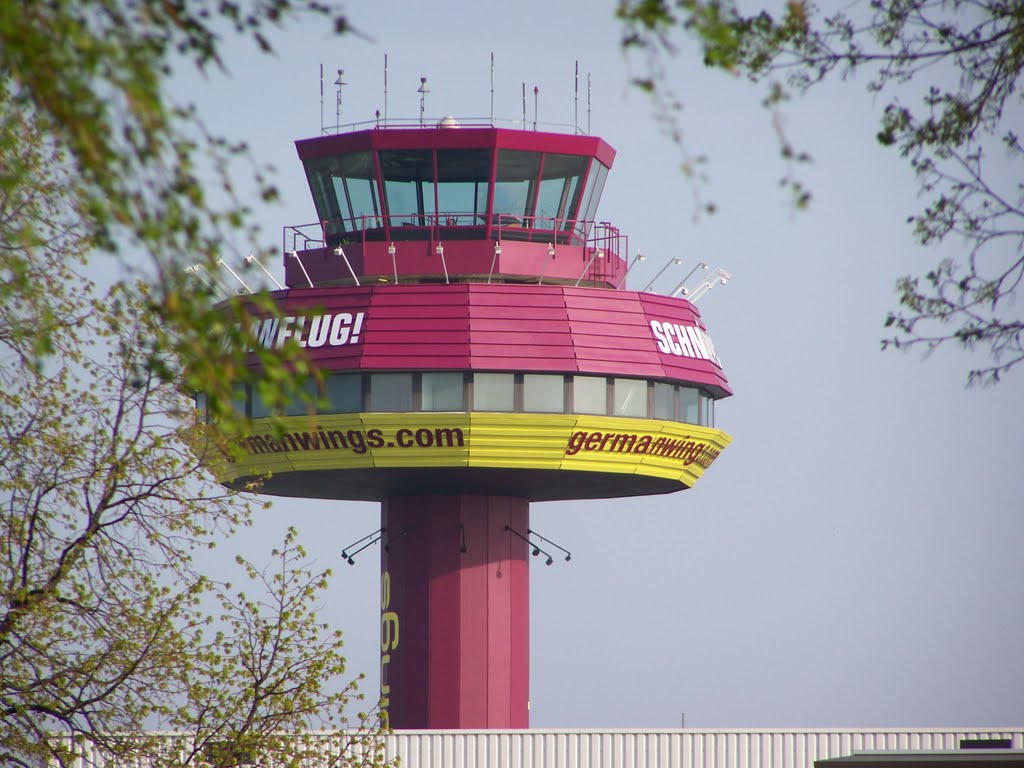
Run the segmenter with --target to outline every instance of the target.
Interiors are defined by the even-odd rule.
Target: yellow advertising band
[[[586,415],[476,412],[466,413],[415,413],[339,414],[282,418],[280,431],[274,431],[269,420],[254,420],[252,434],[241,441],[244,457],[230,466],[221,481],[230,482],[238,478],[290,472],[383,468],[451,468],[464,467],[587,471],[641,475],[677,481],[689,488],[732,441],[722,430],[671,421]]]

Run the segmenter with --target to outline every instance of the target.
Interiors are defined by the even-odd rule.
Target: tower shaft
[[[381,667],[382,709],[391,728],[482,729],[528,728],[529,634],[529,579],[527,546],[513,531],[526,536],[529,525],[529,502],[520,497],[455,494],[451,495],[391,496],[382,500],[382,570]]]

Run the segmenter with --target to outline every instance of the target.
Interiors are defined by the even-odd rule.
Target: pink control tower
[[[596,220],[599,199],[616,152],[600,138],[462,124],[447,117],[435,126],[383,126],[297,141],[315,205],[317,224],[285,229],[286,289],[273,294],[283,316],[255,321],[260,344],[271,348],[295,339],[324,376],[319,413],[310,414],[304,402],[285,412],[285,433],[271,429],[257,389],[251,387],[244,398],[254,431],[242,441],[246,455],[223,480],[236,487],[262,477],[262,492],[281,496],[381,501],[381,529],[345,552],[346,559],[371,542],[381,544],[381,709],[385,723],[396,729],[523,728],[529,725],[529,564],[569,555],[531,528],[530,501],[610,498],[669,493],[691,487],[731,440],[715,426],[715,402],[731,394],[712,342],[696,308],[685,299],[626,289],[628,242],[610,222]]]

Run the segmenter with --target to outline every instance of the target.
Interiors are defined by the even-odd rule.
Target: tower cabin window
[[[304,166],[319,218],[323,222],[328,246],[360,239],[428,239],[432,228],[446,228],[445,238],[483,238],[486,227],[498,227],[498,238],[581,244],[588,234],[601,194],[608,168],[590,156],[503,149],[388,149],[359,151],[307,160]],[[492,164],[496,159],[496,170],[492,180]]]
[[[528,225],[528,219],[533,213],[540,169],[541,153],[512,150],[499,150],[498,155],[494,194],[493,222],[504,228],[522,228]]]
[[[488,199],[492,152],[484,149],[476,150],[438,150],[436,154],[437,164],[437,195],[438,225],[446,227],[484,226]]]
[[[392,228],[428,227],[434,222],[435,208],[433,153],[429,150],[386,150],[380,152],[380,164],[389,223]]]
[[[571,229],[571,222],[576,217],[579,207],[582,190],[581,180],[585,173],[589,158],[582,156],[551,154],[546,154],[543,159],[541,177],[535,210],[536,227],[540,229]]]
[[[608,171],[607,167],[595,159],[587,176],[582,195],[579,217],[579,223],[575,225],[576,240],[573,244],[581,244],[585,242],[590,232],[590,223],[594,219],[603,190]]]
[[[372,152],[366,151],[310,160],[305,163],[307,177],[320,221],[325,223],[326,235],[329,245],[344,241],[346,234],[378,229],[382,226],[381,212],[377,192],[376,176]]]
[[[590,156],[508,150],[498,150],[494,197],[493,223],[501,227],[503,237],[510,239],[537,239],[536,232],[551,233],[542,235],[541,239],[568,242],[568,232],[574,228],[586,190],[583,181],[591,160]],[[559,231],[567,234],[558,236]]]

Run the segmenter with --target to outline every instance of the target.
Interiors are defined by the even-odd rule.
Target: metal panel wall
[[[337,289],[306,289],[274,294],[288,319],[259,329],[262,346],[280,347],[288,338],[305,347],[311,359],[326,370],[452,370],[537,371],[670,379],[708,385],[724,397],[731,392],[697,309],[689,302],[633,292],[548,285],[484,284],[451,285],[390,285]],[[315,337],[314,331],[324,332],[329,325],[339,333]]]
[[[979,729],[845,729],[737,730],[594,731],[584,730],[542,731],[438,732],[399,732],[387,738],[387,758],[401,757],[401,768],[813,768],[814,761],[874,750],[956,750],[962,738],[1011,738],[1014,749],[1024,749],[1024,727],[991,730]]]
[[[1014,749],[1024,749],[1024,726],[950,729],[935,728],[833,729],[609,730],[419,731],[399,731],[385,738],[385,756],[388,762],[400,757],[399,768],[813,768],[815,760],[846,756],[856,752],[957,750],[961,739],[1009,738]],[[293,735],[296,740],[315,742],[313,751],[324,758],[302,763],[302,768],[322,768],[345,748],[350,766],[372,765],[372,745],[355,739],[353,745],[345,734],[309,733]],[[109,760],[91,743],[74,742],[78,756],[71,768],[122,768]],[[163,734],[166,754],[178,753],[188,742],[188,737],[180,734]],[[148,768],[134,761],[129,768]],[[260,762],[266,768],[274,768],[273,762]]]

